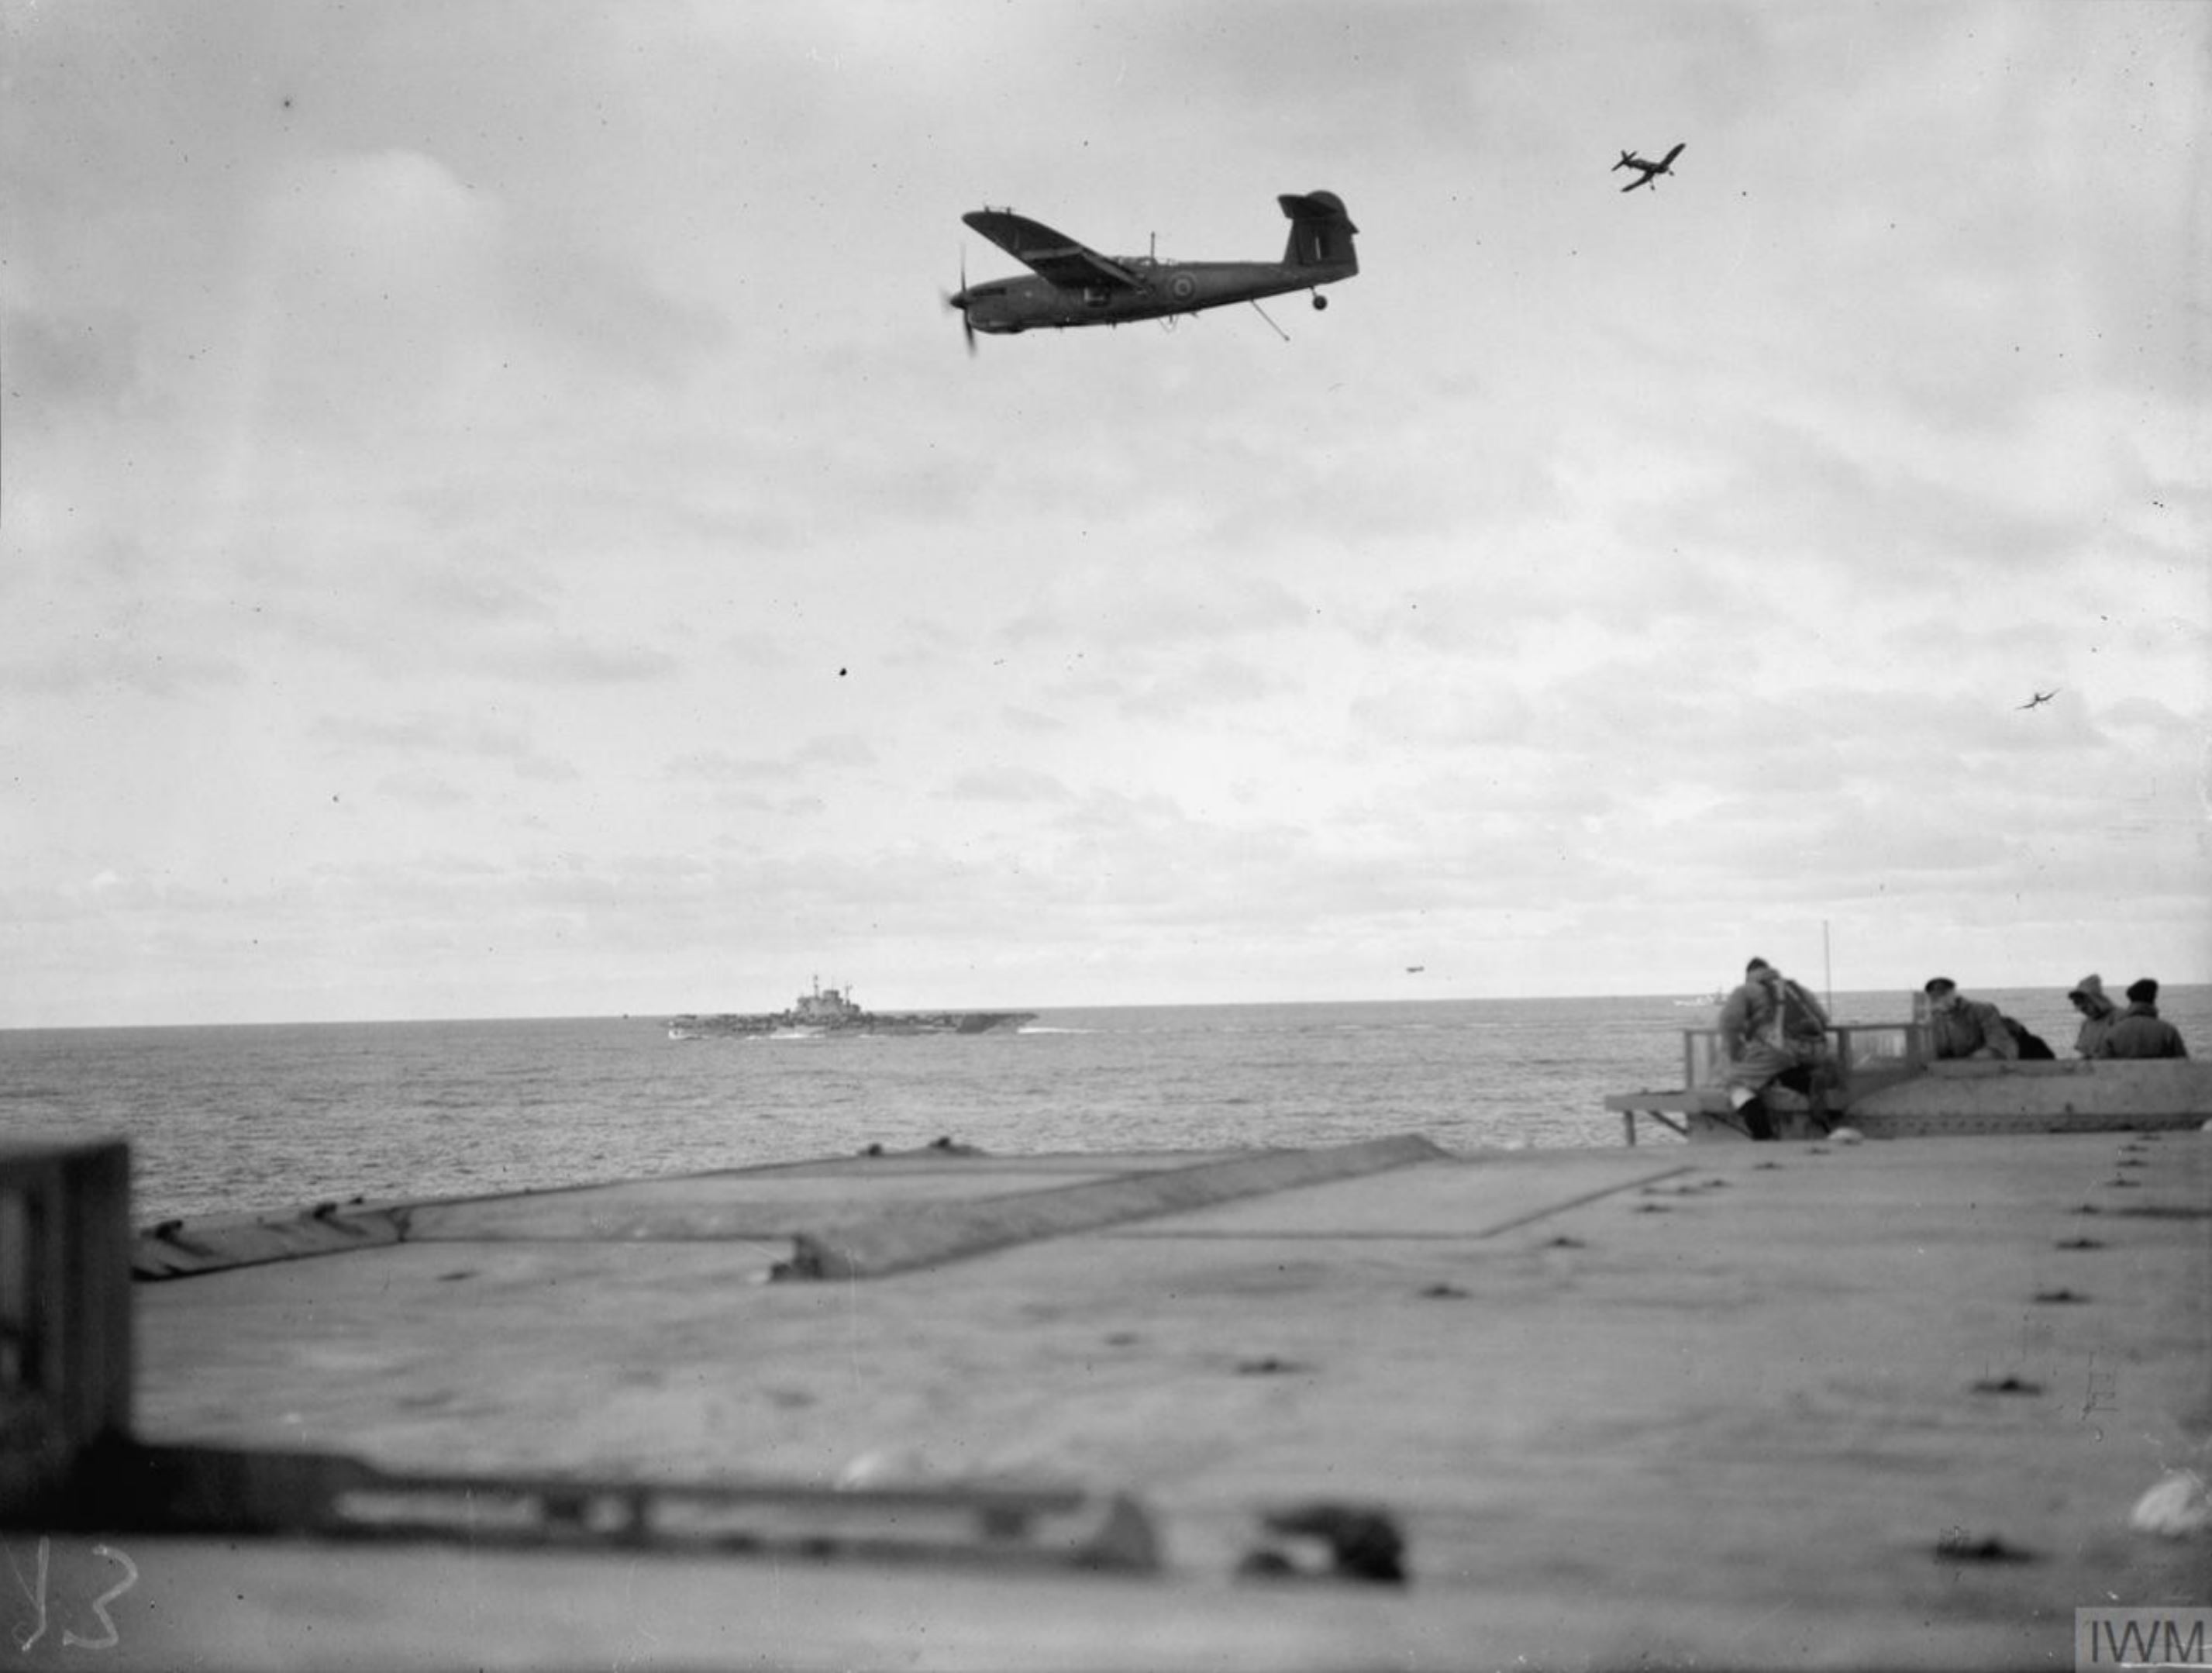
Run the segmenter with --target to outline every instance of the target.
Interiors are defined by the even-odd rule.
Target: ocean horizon
[[[1590,1147],[1623,1141],[1606,1094],[1681,1083],[1681,1031],[1711,1025],[1713,1007],[1679,995],[1364,1001],[1043,1008],[1022,1029],[970,1036],[669,1039],[666,1015],[103,1026],[0,1030],[0,1141],[118,1137],[131,1144],[135,1220],[274,1212],[319,1202],[475,1195],[808,1160],[865,1150],[917,1148],[943,1138],[998,1153],[1303,1147],[1419,1132],[1447,1149]],[[2061,989],[1973,989],[2070,1056],[2077,1021]],[[2167,988],[2160,1007],[2200,1056],[2212,1048],[2212,985]],[[1899,1022],[1910,1018],[1911,995],[1885,990],[1834,995],[1837,1022]]]

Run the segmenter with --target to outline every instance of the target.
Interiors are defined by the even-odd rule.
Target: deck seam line
[[[1685,1164],[1618,1183],[1517,1216],[1497,1225],[1462,1232],[1237,1231],[1196,1229],[1183,1230],[1134,1228],[1121,1231],[1103,1231],[1097,1234],[1109,1240],[1149,1240],[1429,1242],[1476,1241],[1486,1239],[1632,1189],[1647,1186],[1697,1171],[1695,1164]]]
[[[1633,1187],[1643,1187],[1696,1171],[1696,1165],[1687,1163],[1653,1174],[1589,1192],[1577,1197],[1535,1210],[1486,1231],[1481,1236],[1489,1237],[1522,1227],[1560,1213],[1598,1201]]]

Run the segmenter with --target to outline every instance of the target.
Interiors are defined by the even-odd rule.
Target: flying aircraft
[[[1058,329],[1172,317],[1301,289],[1310,289],[1316,310],[1328,305],[1317,287],[1352,277],[1358,270],[1352,224],[1340,198],[1325,190],[1276,199],[1292,227],[1280,261],[1179,261],[1148,256],[1109,258],[1011,210],[987,208],[962,216],[965,224],[1033,270],[1034,275],[967,284],[945,300],[963,314],[963,329],[972,353],[976,333],[1008,334],[1044,327]]]
[[[1638,157],[1632,151],[1623,149],[1620,161],[1612,166],[1614,170],[1626,167],[1641,171],[1638,178],[1622,188],[1624,192],[1634,190],[1640,186],[1653,185],[1656,176],[1673,173],[1671,166],[1685,148],[1685,143],[1678,143],[1656,163]]]
[[[2050,692],[2035,691],[2027,703],[2016,706],[2016,709],[2023,710],[2030,709],[2051,701],[2062,688],[2055,688]]]

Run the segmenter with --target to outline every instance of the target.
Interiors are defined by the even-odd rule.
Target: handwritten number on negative
[[[106,1649],[117,1646],[120,1635],[107,1607],[130,1590],[139,1578],[136,1564],[120,1549],[101,1543],[92,1546],[92,1554],[119,1567],[123,1577],[92,1601],[89,1607],[104,1630],[99,1637],[84,1637],[64,1625],[60,1636],[64,1648]],[[9,1637],[18,1651],[27,1654],[49,1631],[51,1540],[43,1536],[39,1540],[34,1582],[27,1579],[12,1551],[8,1553],[9,1566],[16,1585],[33,1605],[33,1621],[13,1626]]]

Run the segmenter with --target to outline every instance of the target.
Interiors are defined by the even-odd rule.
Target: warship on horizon
[[[823,989],[817,976],[811,992],[799,995],[787,1011],[764,1013],[686,1013],[670,1019],[668,1031],[671,1040],[694,1040],[723,1037],[807,1038],[855,1035],[975,1034],[1016,1030],[1036,1019],[1035,1012],[935,1012],[872,1013],[852,1001],[850,987]]]

